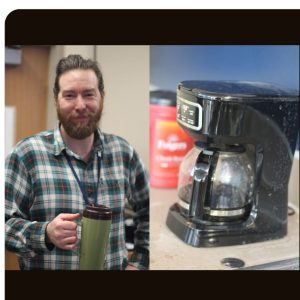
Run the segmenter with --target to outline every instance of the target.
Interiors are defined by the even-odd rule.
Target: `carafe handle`
[[[211,172],[213,156],[214,158],[217,154],[216,152],[209,150],[203,150],[198,156],[193,172],[193,180],[191,196],[190,202],[189,213],[189,217],[193,218],[197,218],[204,219],[205,209],[204,211],[205,201],[210,193],[210,185],[212,172]]]

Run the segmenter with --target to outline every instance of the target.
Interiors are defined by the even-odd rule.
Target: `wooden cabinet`
[[[48,74],[49,56],[50,48],[45,46],[22,46],[21,64],[12,66],[6,64],[5,71],[5,106],[16,106],[16,141],[28,136],[39,132],[46,129],[46,124],[48,89]]]
[[[21,46],[21,64],[12,66],[8,65],[5,66],[5,106],[14,106],[16,109],[16,134],[15,141],[17,142],[23,138],[41,131],[46,130],[47,103],[48,91],[48,72],[50,47],[46,46]],[[6,250],[5,257],[5,268],[8,270],[17,270],[19,269],[16,255]]]
[[[11,252],[6,250],[5,253],[5,269],[8,270],[19,270],[18,260],[16,255],[15,254]]]

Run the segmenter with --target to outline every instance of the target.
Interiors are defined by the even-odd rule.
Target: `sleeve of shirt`
[[[149,193],[148,174],[138,156],[136,152],[134,152],[130,165],[130,180],[131,196],[128,200],[133,209],[135,213],[133,220],[137,228],[135,232],[134,241],[134,250],[132,255],[128,263],[140,269],[149,269]]]
[[[34,257],[35,255],[44,253],[49,250],[45,243],[45,232],[48,222],[39,222],[30,220],[30,204],[32,201],[32,188],[31,179],[29,173],[21,159],[17,154],[14,152],[7,157],[6,162],[5,185],[5,241],[6,249],[22,256]]]

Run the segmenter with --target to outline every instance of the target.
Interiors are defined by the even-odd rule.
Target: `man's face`
[[[98,89],[98,80],[93,70],[87,70],[75,69],[62,74],[59,80],[59,84],[60,90],[56,101],[58,118],[67,134],[71,137],[77,139],[83,139],[91,135],[96,129],[101,116],[103,105],[103,100]]]

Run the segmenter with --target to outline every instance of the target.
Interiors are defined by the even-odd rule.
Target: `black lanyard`
[[[88,196],[85,188],[83,184],[80,180],[71,162],[71,160],[69,156],[66,152],[66,150],[63,152],[74,175],[82,193],[84,200],[87,206],[89,203]],[[97,183],[95,186],[94,200],[94,204],[97,204],[98,189],[99,185],[100,178],[101,162],[101,158],[98,156],[97,155],[98,161],[98,168],[97,172],[98,176],[97,179]]]

